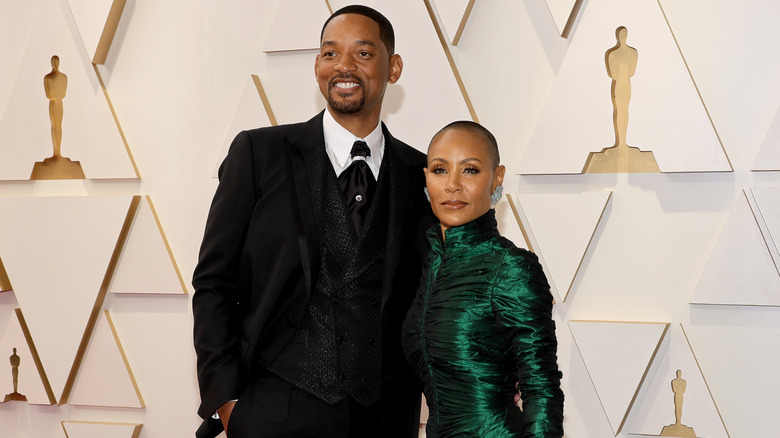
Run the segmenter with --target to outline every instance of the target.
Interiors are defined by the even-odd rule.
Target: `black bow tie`
[[[365,219],[376,184],[376,181],[366,161],[366,157],[371,155],[370,147],[363,141],[357,140],[353,145],[350,155],[352,160],[351,165],[338,176],[339,183],[341,188],[344,193],[348,209],[351,215],[352,221],[355,227],[357,234],[360,235],[364,218]]]

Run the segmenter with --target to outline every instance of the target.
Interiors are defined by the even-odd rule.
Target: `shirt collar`
[[[383,156],[385,143],[380,121],[372,132],[364,138],[357,137],[337,122],[330,113],[329,110],[325,110],[323,118],[323,129],[326,148],[335,168],[339,174],[341,170],[346,169],[350,163],[350,153],[354,142],[359,139],[366,142],[371,151],[371,155],[367,160],[369,166],[376,176]]]

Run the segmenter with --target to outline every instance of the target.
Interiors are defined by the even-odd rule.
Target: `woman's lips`
[[[442,202],[441,204],[445,209],[452,210],[457,210],[461,209],[467,205],[468,205],[466,202],[454,200],[450,200],[448,201]]]

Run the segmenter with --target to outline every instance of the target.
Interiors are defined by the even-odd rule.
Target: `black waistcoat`
[[[306,314],[295,335],[268,368],[272,372],[331,405],[349,396],[364,406],[380,399],[382,378],[381,305],[389,210],[389,177],[392,165],[387,154],[384,156],[376,189],[361,236],[357,236],[336,177],[323,150],[318,159],[329,169],[312,189],[312,197],[320,238],[321,267]]]

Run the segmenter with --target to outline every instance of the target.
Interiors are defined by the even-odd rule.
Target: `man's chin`
[[[332,93],[328,97],[328,104],[332,111],[340,114],[347,115],[355,114],[359,112],[363,109],[365,101],[362,96],[355,98],[354,93],[347,97]]]
[[[363,109],[363,104],[347,104],[339,102],[340,103],[329,102],[329,106],[332,111],[339,114],[346,115],[350,115],[358,113]]]

